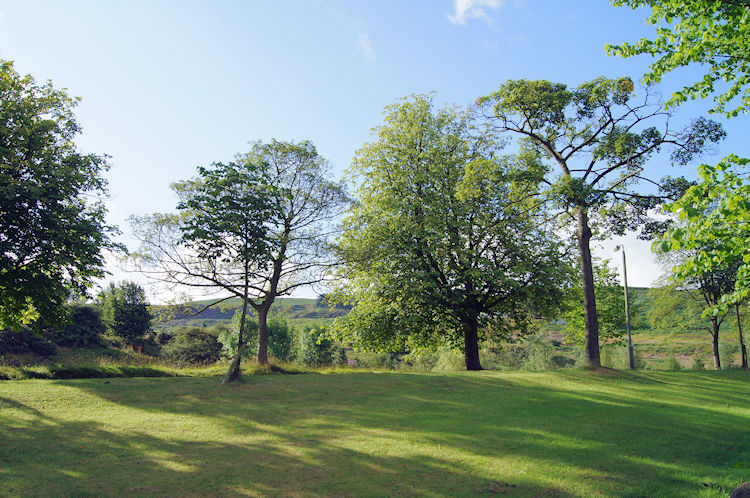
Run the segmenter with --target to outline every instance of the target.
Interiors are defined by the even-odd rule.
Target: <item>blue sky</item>
[[[127,233],[127,216],[175,209],[169,183],[194,176],[196,166],[229,160],[255,140],[311,140],[340,173],[347,167],[355,151],[369,139],[371,128],[380,124],[384,107],[409,94],[436,91],[438,102],[468,105],[510,78],[545,79],[576,85],[602,75],[610,77],[630,75],[639,80],[650,60],[646,57],[625,60],[605,55],[604,44],[635,40],[654,33],[644,22],[648,12],[615,7],[605,0],[444,0],[170,1],[0,1],[0,58],[14,60],[18,71],[42,81],[48,79],[83,99],[76,112],[84,131],[78,142],[83,151],[110,154],[110,219]],[[650,261],[647,245],[625,240],[633,261],[628,273],[634,285],[649,285],[659,270]],[[730,135],[711,162],[730,152],[750,156],[744,137],[750,134],[750,120],[741,117],[724,122]],[[698,68],[672,74],[659,89],[667,96],[685,79],[698,74]],[[686,119],[705,114],[711,102],[696,102],[682,107],[678,113]],[[601,254],[611,257],[614,242],[606,244]],[[662,165],[653,166],[664,174],[675,172]],[[694,176],[694,165],[683,172]]]

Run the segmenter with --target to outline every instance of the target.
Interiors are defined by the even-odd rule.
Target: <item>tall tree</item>
[[[632,81],[628,78],[611,79],[599,78],[570,90],[564,84],[545,81],[511,80],[500,86],[500,90],[477,100],[478,110],[499,133],[512,132],[520,137],[521,146],[551,163],[550,171],[557,170],[548,181],[550,186],[547,193],[575,225],[583,287],[586,332],[585,347],[589,366],[600,366],[599,347],[599,330],[590,242],[596,236],[597,221],[607,222],[609,233],[622,233],[645,226],[648,210],[663,200],[657,194],[643,194],[638,188],[640,182],[657,183],[645,170],[649,160],[667,146],[674,148],[670,159],[677,164],[685,164],[702,151],[708,142],[716,142],[725,136],[718,123],[700,118],[681,130],[671,130],[668,115],[647,90],[641,100],[636,99]]]
[[[223,383],[240,379],[240,360],[248,339],[243,333],[250,307],[258,314],[258,362],[268,362],[268,340],[267,319],[269,310],[276,297],[323,280],[335,262],[328,251],[327,243],[335,228],[333,224],[346,198],[343,186],[327,178],[329,166],[310,142],[291,143],[274,141],[268,144],[256,142],[248,153],[237,157],[235,163],[214,165],[213,169],[200,169],[198,178],[174,184],[180,199],[178,215],[155,215],[133,219],[134,232],[144,245],[135,259],[146,274],[173,286],[186,286],[222,292],[226,296],[213,304],[238,296],[242,303],[237,352]]]
[[[72,288],[83,295],[93,279],[103,276],[103,249],[115,247],[109,238],[116,230],[105,223],[106,210],[100,198],[106,194],[106,182],[100,175],[108,168],[105,156],[80,153],[73,140],[81,131],[73,113],[78,100],[53,87],[51,81],[39,86],[31,76],[19,76],[11,62],[0,60],[0,296],[0,327],[18,328],[21,324],[37,318],[40,324],[57,324],[64,315],[64,303]]]
[[[125,281],[118,285],[112,284],[103,290],[99,297],[102,309],[102,320],[107,329],[113,334],[127,341],[132,345],[137,345],[151,328],[151,315],[149,311],[144,289],[135,282]]]
[[[614,6],[651,7],[651,14],[646,21],[657,26],[654,40],[644,38],[634,44],[626,43],[617,46],[607,45],[608,53],[625,57],[648,54],[655,58],[644,78],[647,84],[657,83],[668,73],[675,69],[693,64],[699,65],[706,70],[703,78],[674,93],[668,104],[678,104],[688,99],[703,98],[713,94],[716,105],[712,110],[730,117],[750,111],[750,26],[750,0],[613,0]]]
[[[564,259],[555,235],[545,229],[543,214],[534,197],[544,171],[536,161],[500,156],[501,145],[489,135],[474,128],[472,119],[464,112],[451,108],[435,110],[431,96],[417,95],[386,108],[385,124],[376,129],[375,141],[362,147],[356,154],[351,170],[358,182],[357,199],[345,222],[340,248],[345,263],[340,298],[357,304],[348,316],[338,321],[333,332],[358,344],[381,350],[402,350],[449,342],[463,349],[467,370],[481,370],[478,342],[487,329],[481,326],[494,320],[507,333],[525,327],[532,312],[560,303],[567,284]]]
[[[308,141],[296,143],[273,140],[269,143],[255,142],[248,153],[237,158],[242,162],[253,162],[267,165],[270,183],[275,187],[272,197],[273,210],[265,225],[268,232],[269,254],[265,264],[257,268],[254,281],[250,287],[256,297],[252,304],[258,316],[258,342],[257,359],[260,364],[268,363],[268,338],[267,319],[271,306],[278,296],[288,295],[298,289],[318,284],[331,277],[331,271],[339,262],[330,251],[333,238],[339,231],[339,219],[349,200],[343,182],[331,180],[331,164],[318,153],[314,145]]]
[[[185,286],[225,294],[214,305],[233,297],[241,298],[241,319],[238,331],[238,350],[222,383],[239,380],[242,353],[247,341],[243,333],[252,294],[250,289],[256,268],[266,264],[270,248],[267,239],[265,221],[271,214],[273,207],[265,166],[249,162],[239,164],[232,162],[227,164],[217,163],[210,168],[199,167],[197,178],[176,183],[172,187],[180,199],[178,206],[179,214],[158,214],[130,219],[134,233],[141,242],[141,249],[132,255],[137,267],[149,277],[173,287]]]

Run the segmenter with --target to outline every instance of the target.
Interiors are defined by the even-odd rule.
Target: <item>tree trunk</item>
[[[221,383],[223,385],[232,382],[239,381],[241,378],[241,371],[240,366],[242,355],[244,351],[246,343],[246,338],[243,338],[243,334],[246,320],[248,303],[246,298],[244,299],[243,306],[238,335],[238,345],[237,352]]]
[[[746,348],[744,342],[739,308],[739,304],[735,304],[737,321],[738,331],[738,338],[741,351],[741,368],[747,371],[748,367],[747,358],[747,353]]]
[[[721,370],[721,366],[719,350],[719,323],[716,317],[711,317],[712,329],[712,344],[713,348],[714,370]]]
[[[260,365],[264,365],[268,364],[268,341],[267,318],[270,306],[270,303],[268,306],[264,306],[258,310],[258,337],[257,360]]]
[[[592,260],[590,248],[591,230],[589,226],[588,217],[585,208],[579,208],[577,216],[578,225],[577,234],[582,275],[584,304],[585,336],[585,342],[586,358],[588,366],[593,367],[601,366],[599,346],[599,327],[595,296],[595,289]]]
[[[478,340],[478,325],[476,317],[463,322],[464,332],[464,342],[465,362],[467,370],[482,370],[479,357]]]

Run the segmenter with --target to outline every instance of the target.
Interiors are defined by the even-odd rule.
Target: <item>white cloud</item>
[[[371,61],[375,60],[375,54],[369,35],[366,33],[360,33],[357,38],[356,43],[356,47],[359,52],[367,59]]]
[[[446,15],[453,24],[460,25],[465,25],[468,19],[479,19],[483,20],[489,24],[493,22],[486,9],[498,10],[504,2],[504,0],[454,0],[454,13]]]

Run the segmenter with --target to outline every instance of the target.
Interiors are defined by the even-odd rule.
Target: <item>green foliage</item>
[[[52,342],[37,335],[31,328],[24,326],[17,330],[9,329],[0,329],[0,355],[11,354],[22,354],[29,353],[44,357],[56,355],[57,349]]]
[[[705,362],[699,357],[697,356],[693,358],[692,369],[697,371],[701,371],[705,370],[706,364],[705,366]]]
[[[681,363],[677,360],[676,356],[673,352],[668,358],[667,360],[666,367],[667,370],[680,370],[683,368],[682,367]]]
[[[184,246],[195,251],[199,258],[216,262],[222,265],[240,265],[240,267],[265,264],[268,259],[269,244],[265,222],[276,207],[273,202],[274,187],[269,183],[268,172],[265,165],[246,161],[214,164],[210,168],[198,167],[198,176],[194,179],[173,183],[172,188],[179,196],[178,211],[183,213],[180,229]]]
[[[747,222],[750,218],[750,185],[747,181],[747,166],[750,160],[731,155],[725,158],[716,166],[703,164],[699,168],[699,183],[688,189],[682,198],[668,206],[669,210],[678,215],[683,224],[668,231],[663,238],[654,244],[654,248],[665,252],[674,251],[685,251],[690,255],[674,269],[677,280],[686,280],[698,278],[702,275],[725,271],[731,266],[736,270],[734,288],[731,292],[723,292],[719,302],[709,304],[706,313],[716,316],[725,315],[730,304],[741,303],[750,296],[750,260],[747,256],[747,248],[750,244],[750,232]]]
[[[174,336],[166,345],[162,347],[161,355],[165,358],[178,364],[208,364],[216,362],[220,357],[222,346],[215,335],[206,331],[206,329],[195,327],[179,327],[174,332]]]
[[[401,365],[400,359],[398,354],[386,352],[358,351],[353,351],[351,352],[347,352],[347,359],[352,360],[355,366],[361,368],[383,369],[394,370],[398,369]]]
[[[284,362],[290,361],[293,356],[293,334],[286,319],[278,315],[273,315],[267,320],[268,342],[268,350],[271,357]],[[258,320],[251,317],[245,321],[244,337],[246,337],[247,345],[243,352],[243,358],[254,357],[257,351],[258,331]],[[218,338],[222,346],[222,356],[226,358],[233,358],[237,353],[237,335],[226,328],[223,332],[219,333]],[[241,309],[234,313],[231,324],[233,330],[239,330],[241,315]]]
[[[51,340],[56,344],[63,346],[82,347],[88,347],[100,344],[100,336],[106,332],[106,328],[103,323],[100,310],[97,306],[82,304],[69,305],[68,323],[61,327],[54,327],[45,332],[45,336]]]
[[[608,53],[625,57],[648,54],[655,58],[643,80],[648,84],[658,83],[668,73],[675,69],[693,64],[701,66],[705,71],[703,78],[686,86],[681,90],[673,94],[668,104],[679,104],[689,99],[704,98],[713,94],[715,103],[714,112],[720,112],[731,118],[750,109],[750,43],[750,5],[744,0],[727,1],[681,0],[613,0],[614,6],[651,7],[651,14],[646,21],[657,26],[654,39],[643,38],[634,44],[624,43],[618,46],[607,45]]]
[[[108,167],[105,156],[80,153],[73,140],[81,131],[73,112],[78,100],[48,83],[39,86],[31,76],[21,76],[15,71],[11,62],[0,60],[0,235],[0,327],[17,327],[36,320],[39,325],[55,325],[63,321],[65,313],[64,304],[72,288],[83,295],[94,279],[102,276],[103,261],[102,248],[115,248],[109,237],[116,230],[105,223],[106,210],[101,198],[106,192],[106,182],[101,175]]]
[[[481,325],[494,320],[498,334],[506,335],[528,326],[532,310],[540,312],[553,308],[561,300],[567,274],[555,234],[540,227],[542,212],[533,198],[544,171],[529,157],[500,156],[500,144],[477,128],[468,114],[453,108],[435,110],[431,96],[418,95],[388,107],[384,124],[376,129],[376,139],[358,151],[351,170],[358,182],[357,201],[346,218],[339,248],[347,267],[341,273],[347,277],[338,292],[338,302],[356,304],[350,314],[335,321],[334,335],[376,351],[399,351],[446,345],[459,348],[477,348],[476,334],[484,334]]]
[[[624,327],[626,323],[624,295],[624,289],[619,283],[619,276],[616,270],[609,266],[609,261],[605,260],[600,263],[593,262],[597,310],[599,321],[599,334],[601,338],[612,339],[620,339],[626,331]],[[567,310],[564,315],[566,335],[569,341],[580,344],[584,344],[585,331],[583,297],[583,285],[580,279],[566,295]],[[630,297],[631,317],[638,312],[636,302]]]
[[[341,349],[330,339],[325,336],[324,331],[303,325],[296,328],[294,333],[296,345],[296,361],[301,364],[308,367],[326,366],[335,365],[341,363],[343,356]]]
[[[139,344],[142,339],[151,329],[151,317],[143,288],[134,282],[124,281],[118,285],[112,284],[102,292],[100,297],[102,304],[102,319],[108,331],[112,334],[121,338],[131,344]]]
[[[642,236],[649,236],[655,223],[648,213],[662,202],[664,193],[644,194],[639,187],[641,183],[658,184],[645,170],[650,161],[668,146],[672,149],[671,161],[676,164],[684,165],[703,150],[708,143],[721,140],[725,135],[719,124],[706,120],[698,120],[680,130],[670,129],[668,115],[647,88],[644,99],[638,101],[631,78],[608,79],[601,77],[570,90],[563,84],[545,81],[511,80],[501,85],[497,91],[477,100],[478,112],[485,116],[497,131],[513,133],[519,137],[519,144],[528,154],[536,155],[550,173],[543,199],[561,215],[560,219],[575,235],[578,245],[584,296],[587,363],[592,366],[599,366],[599,332],[594,272],[591,262],[590,241],[604,233],[621,235],[630,230],[640,230]]]

